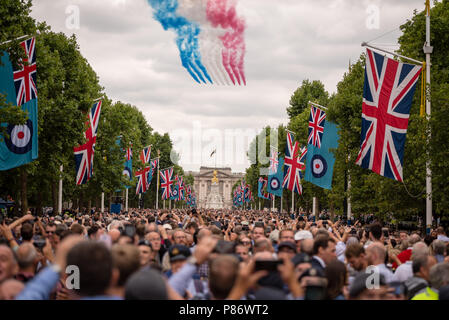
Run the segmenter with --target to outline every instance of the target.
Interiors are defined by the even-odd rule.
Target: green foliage
[[[327,105],[329,98],[329,93],[325,90],[324,85],[321,81],[315,80],[311,82],[307,79],[303,81],[301,86],[295,91],[290,100],[290,105],[287,109],[288,116],[291,119],[300,114],[305,110],[303,109],[308,109],[309,101],[317,103],[323,105]]]
[[[19,43],[26,38],[16,39],[26,35],[34,35],[36,31],[35,21],[29,16],[32,4],[30,0],[2,0],[0,7],[0,53],[6,51],[10,54],[10,59],[14,66],[18,66],[19,61],[27,56]],[[12,124],[25,124],[27,118],[27,114],[21,110],[21,108],[6,102],[5,95],[0,92],[0,116],[1,122]],[[6,128],[0,125],[0,135],[6,135]]]

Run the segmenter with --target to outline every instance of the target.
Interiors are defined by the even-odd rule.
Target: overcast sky
[[[33,17],[50,25],[53,31],[76,35],[82,52],[98,75],[108,97],[135,105],[141,110],[152,127],[160,133],[169,132],[175,141],[176,151],[181,153],[181,165],[187,170],[198,170],[200,165],[215,166],[215,160],[209,157],[212,150],[217,147],[217,165],[231,166],[234,171],[243,171],[249,165],[244,154],[246,150],[245,140],[266,125],[276,126],[289,123],[286,111],[291,95],[304,79],[321,80],[330,93],[336,92],[336,86],[347,69],[349,61],[356,61],[364,49],[359,45],[364,41],[369,41],[391,31],[393,32],[371,42],[392,50],[398,49],[396,38],[401,34],[399,26],[412,17],[414,9],[424,10],[424,0],[238,0],[238,14],[246,19],[246,46],[245,69],[247,86],[198,85],[182,67],[173,31],[164,31],[159,23],[152,18],[152,9],[145,0],[33,0]],[[73,6],[79,10],[79,28],[73,28],[72,22]],[[376,22],[376,7],[380,12]],[[231,136],[248,137],[232,139]]]

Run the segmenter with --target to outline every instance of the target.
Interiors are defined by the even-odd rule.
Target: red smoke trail
[[[244,65],[245,45],[244,38],[245,22],[237,16],[234,2],[231,2],[231,7],[227,10],[227,4],[228,0],[209,0],[206,9],[207,17],[214,27],[220,26],[221,28],[229,30],[224,36],[220,37],[223,43],[224,49],[222,53],[223,60],[223,64],[233,83],[235,84],[234,77],[240,85],[242,80],[246,86],[246,80],[244,74]]]

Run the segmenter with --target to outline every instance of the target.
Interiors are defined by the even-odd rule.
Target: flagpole
[[[426,41],[423,48],[424,52],[426,55],[426,84],[427,88],[430,88],[431,74],[430,70],[431,66],[431,58],[430,56],[433,51],[430,41],[430,1],[426,0]],[[426,162],[426,231],[429,235],[432,225],[432,174],[430,166],[431,164],[429,159]],[[426,112],[428,120],[430,120],[431,112],[431,98],[429,93],[426,100]],[[431,137],[431,129],[429,124],[427,139],[427,146],[429,146]]]
[[[294,199],[295,195],[293,189],[292,191],[292,205],[291,203],[292,207],[291,210],[293,214],[295,212],[294,205]]]
[[[313,216],[315,216],[315,221],[316,219],[316,197],[313,197],[313,209],[312,207]]]
[[[102,192],[101,197],[101,213],[104,213],[104,192]]]
[[[58,203],[58,213],[61,214],[62,212],[62,198],[63,182],[62,177],[63,169],[63,165],[61,165],[60,167],[61,177],[60,175],[59,186]]]
[[[20,37],[19,37],[12,40],[8,40],[4,42],[0,43],[0,45],[3,45],[16,40],[20,40],[31,36],[29,35],[25,35]]]
[[[159,192],[158,194],[159,188],[160,179],[159,181],[160,172],[159,174],[160,164],[160,150],[157,150],[158,155],[158,159],[157,174],[157,179],[156,196],[156,210],[158,210],[158,198]]]
[[[283,207],[283,196],[281,196],[281,200],[280,213],[282,213]]]
[[[129,191],[127,187],[125,190],[125,211],[128,211],[128,191]]]
[[[320,105],[316,103],[309,101],[309,104],[311,104],[317,107],[322,108],[326,110],[329,108]]]

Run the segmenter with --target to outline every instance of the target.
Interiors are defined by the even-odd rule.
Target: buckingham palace
[[[233,185],[238,181],[244,177],[245,173],[233,173],[231,168],[200,167],[200,172],[194,172],[190,171],[185,174],[191,174],[194,178],[194,189],[197,196],[197,204],[198,208],[206,208],[208,196],[211,193],[212,181],[214,177],[214,171],[216,171],[216,177],[218,180],[218,190],[219,194],[222,198],[225,210],[232,208],[232,196],[231,194]]]

